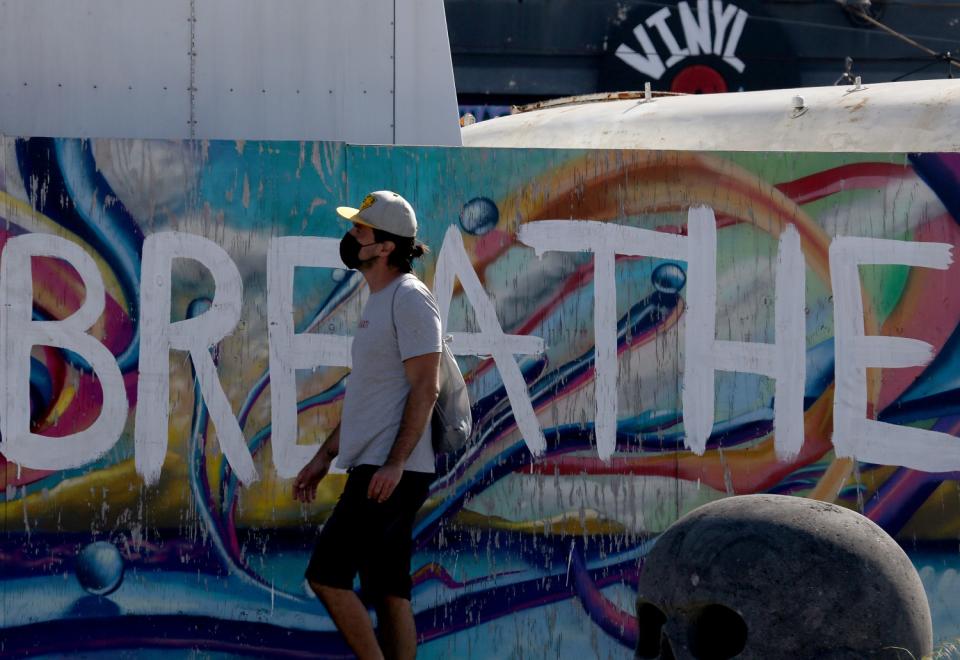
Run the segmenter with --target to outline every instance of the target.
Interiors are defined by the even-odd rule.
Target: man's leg
[[[389,499],[383,503],[375,504],[369,514],[379,534],[370,545],[377,549],[372,561],[361,565],[359,570],[361,587],[366,599],[375,604],[378,616],[378,629],[381,646],[387,659],[407,660],[416,657],[417,637],[411,602],[412,583],[410,573],[413,525],[416,514],[426,499],[434,474],[404,472],[400,482]]]
[[[416,655],[417,641],[415,624],[410,600],[394,596],[384,596],[377,608],[380,637],[386,660],[413,660]]]
[[[306,572],[307,581],[323,604],[353,652],[362,659],[383,659],[366,607],[352,589],[359,564],[363,562],[370,543],[367,533],[370,503],[366,496],[369,480],[376,468],[369,466],[361,466],[351,471],[344,489],[332,513],[320,533]]]
[[[315,592],[330,614],[336,626],[354,653],[362,660],[380,660],[384,657],[377,640],[369,615],[359,598],[352,590],[335,588],[310,581],[311,589]],[[413,622],[411,613],[410,621],[411,627]],[[414,650],[415,648],[415,631],[414,633]]]

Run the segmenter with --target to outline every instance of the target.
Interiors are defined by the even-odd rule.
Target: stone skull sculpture
[[[846,659],[923,657],[933,652],[931,614],[921,582],[909,558],[891,537],[869,519],[839,506],[802,498],[776,495],[749,495],[726,498],[700,507],[674,523],[657,540],[644,563],[639,579],[637,609],[640,636],[635,657],[677,660],[739,658]]]

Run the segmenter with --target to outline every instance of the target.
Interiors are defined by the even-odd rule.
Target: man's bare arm
[[[432,353],[410,358],[403,362],[406,377],[410,387],[399,430],[386,463],[372,478],[368,490],[368,497],[382,502],[389,498],[400,479],[406,461],[416,446],[429,421],[439,393],[439,375],[440,353]]]
[[[388,464],[403,466],[418,442],[430,418],[439,393],[439,369],[440,353],[432,353],[408,359],[403,363],[407,380],[410,388],[397,436],[387,460]]]

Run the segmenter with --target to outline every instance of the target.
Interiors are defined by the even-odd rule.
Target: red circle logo
[[[696,94],[723,93],[728,91],[728,86],[726,81],[720,73],[711,67],[697,64],[686,67],[677,73],[671,82],[670,91],[675,93]]]

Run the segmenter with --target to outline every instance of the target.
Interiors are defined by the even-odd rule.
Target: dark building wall
[[[748,90],[834,84],[844,71],[845,56],[853,58],[852,75],[861,75],[865,83],[907,79],[946,77],[948,65],[858,19],[832,0],[782,0],[762,3],[754,0],[666,2],[591,0],[446,0],[445,4],[458,92],[462,103],[515,103],[560,96],[641,88],[649,80],[655,90],[694,92]],[[874,2],[869,11],[883,22],[938,52],[960,51],[960,4],[948,2]],[[701,44],[709,43],[709,52],[690,43],[699,39]],[[706,7],[707,18],[699,15],[699,7]]]

